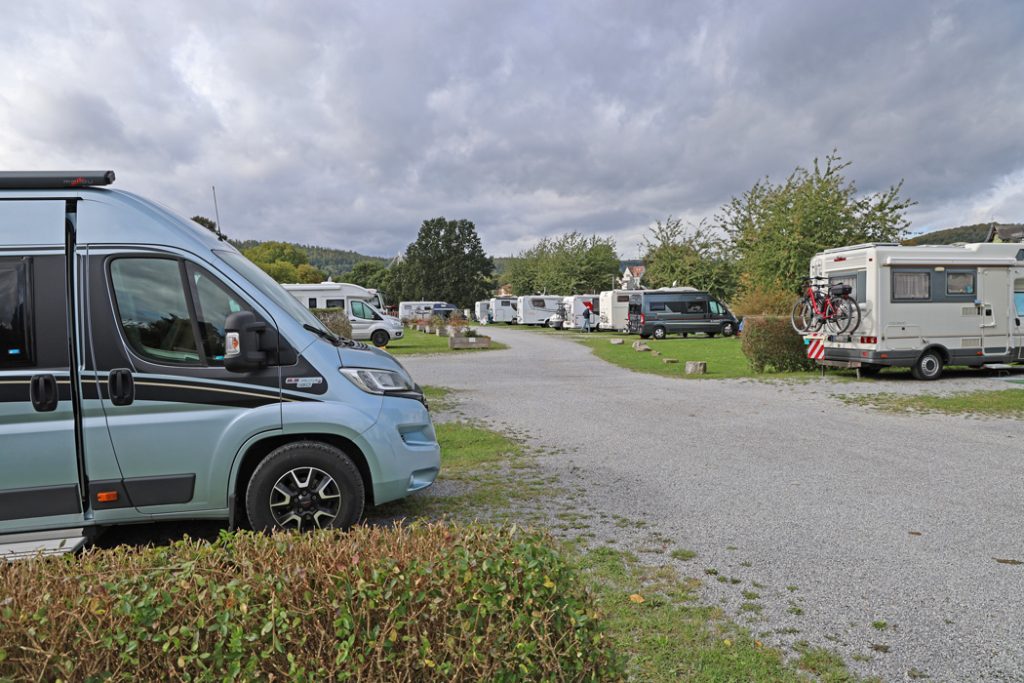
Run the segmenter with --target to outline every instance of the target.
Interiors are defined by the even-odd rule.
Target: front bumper
[[[440,470],[440,448],[430,416],[424,404],[410,399],[385,396],[379,418],[372,427],[361,435],[375,456],[375,466],[373,473],[373,500],[376,505],[405,497],[410,493],[429,487],[435,480]]]

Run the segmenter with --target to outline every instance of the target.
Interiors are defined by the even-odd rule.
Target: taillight
[[[876,336],[860,336],[860,344],[877,344],[878,340]]]
[[[641,325],[645,324],[645,314],[641,313],[640,318]]]

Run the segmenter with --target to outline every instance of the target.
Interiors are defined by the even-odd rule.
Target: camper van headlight
[[[399,373],[387,370],[360,368],[340,368],[340,372],[355,385],[364,391],[374,394],[382,394],[413,391],[414,386]]]

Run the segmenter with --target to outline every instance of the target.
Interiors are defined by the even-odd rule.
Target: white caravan
[[[399,304],[398,311],[400,320],[407,321],[422,317],[430,317],[434,314],[435,306],[445,305],[445,302],[439,301],[404,301]]]
[[[557,311],[563,300],[563,296],[537,295],[518,297],[516,321],[520,324],[529,325],[547,325],[548,321]]]
[[[855,330],[825,340],[825,362],[848,362],[870,373],[887,366],[909,367],[917,379],[937,379],[946,365],[980,366],[1024,361],[1024,243],[982,243],[945,245],[903,246],[892,244],[867,244],[828,250],[812,257],[809,275],[828,278],[830,284],[848,284],[861,310],[861,322]]]
[[[482,300],[475,303],[474,314],[476,320],[482,324],[486,324],[488,320],[488,314],[490,310],[490,300]]]
[[[491,319],[493,323],[503,322],[507,324],[514,324],[517,317],[517,301],[516,297],[505,296],[492,298],[489,303],[490,307]]]
[[[627,290],[617,289],[602,291],[599,296],[599,329],[617,332],[626,332],[628,328],[628,317],[630,303],[641,305],[642,290]]]
[[[347,283],[338,283],[329,281],[316,284],[283,284],[282,286],[307,308],[337,308],[348,309],[348,301],[353,300],[368,302],[381,311],[385,308],[382,294],[375,289],[368,289],[358,285]]]
[[[599,316],[601,308],[599,295],[590,294],[564,297],[565,319],[563,323],[563,329],[582,329],[584,325],[583,312],[589,303],[591,309],[590,326],[592,330],[598,330]]]

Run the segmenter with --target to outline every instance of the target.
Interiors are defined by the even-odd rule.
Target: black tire
[[[943,370],[944,362],[942,355],[937,350],[928,350],[919,357],[911,369],[912,376],[918,380],[930,381],[938,379],[941,375]]]
[[[688,333],[686,332],[682,332],[681,335],[682,338],[688,338]]]
[[[730,337],[736,334],[736,326],[732,321],[728,321],[723,323],[721,327],[721,334],[725,337]]]
[[[371,334],[371,342],[378,348],[387,346],[391,338],[388,332],[384,330],[377,330]]]
[[[365,502],[365,492],[362,479],[353,461],[341,450],[325,443],[314,441],[301,441],[283,445],[270,452],[258,465],[250,480],[245,493],[246,512],[251,526],[258,531],[281,529],[311,530],[315,528],[338,528],[346,530],[360,520]]]
[[[662,326],[658,326],[653,329],[653,334],[654,338],[660,340],[664,339],[667,335],[666,329]]]

